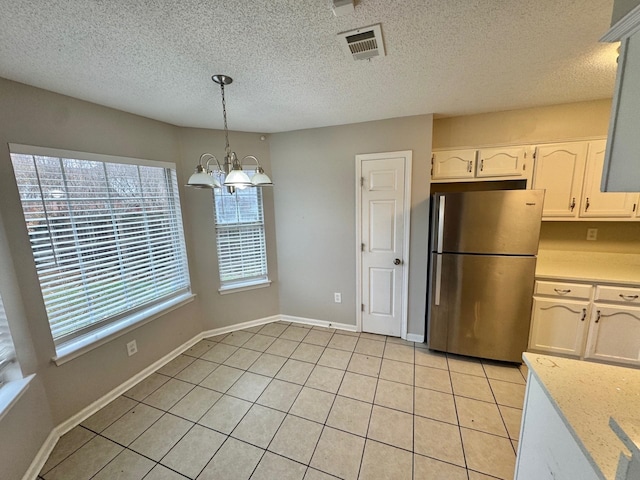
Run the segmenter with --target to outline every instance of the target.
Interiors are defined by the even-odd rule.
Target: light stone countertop
[[[536,268],[536,277],[554,279],[631,285],[632,286],[640,286],[640,254],[626,254],[548,250],[539,250]]]
[[[640,422],[640,369],[629,368],[530,353],[526,352],[523,356],[531,374],[537,378],[551,402],[588,459],[604,479],[614,479],[621,451],[628,455],[629,451],[609,425],[610,418],[619,419],[622,426],[633,425],[628,435],[635,436]]]

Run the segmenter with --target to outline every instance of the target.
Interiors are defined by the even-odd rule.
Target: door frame
[[[365,154],[356,154],[355,159],[356,166],[355,185],[356,207],[356,314],[356,327],[358,332],[362,332],[362,257],[362,236],[361,232],[362,224],[362,162],[366,160],[378,160],[399,157],[403,157],[405,166],[404,185],[403,214],[404,220],[402,293],[401,338],[406,340],[408,321],[408,295],[409,273],[410,222],[411,202],[412,156],[412,150]]]

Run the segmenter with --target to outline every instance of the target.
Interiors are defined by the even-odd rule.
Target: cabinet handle
[[[473,161],[469,161],[468,164],[468,168],[467,170],[468,172],[472,172],[472,169]]]
[[[635,212],[637,207],[637,204],[635,203],[633,204],[633,208],[632,212]]]
[[[639,298],[639,296],[637,295],[627,295],[619,294],[620,297],[624,300],[629,301],[633,301]]]
[[[575,202],[576,200],[574,196],[572,199],[572,201],[570,205],[570,210],[572,213],[574,209],[576,204]]]
[[[571,292],[571,289],[560,289],[554,288],[554,290],[557,294],[561,295],[565,295]]]
[[[597,317],[595,321],[595,323],[599,323],[601,317],[601,313],[600,310],[597,310]]]
[[[585,212],[587,212],[590,206],[590,204],[589,197],[586,198]]]
[[[581,319],[581,321],[585,321],[587,313],[586,307],[585,309],[584,307],[582,311],[583,313]]]
[[[484,161],[484,159],[481,159],[480,167],[480,171],[483,171]]]

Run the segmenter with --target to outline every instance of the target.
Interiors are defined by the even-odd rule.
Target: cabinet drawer
[[[591,285],[580,284],[560,282],[536,281],[535,286],[535,295],[543,295],[557,297],[590,299],[592,287]]]
[[[640,305],[640,288],[634,288],[610,286],[597,286],[596,289],[595,300],[597,301],[612,302],[628,304],[635,304]]]

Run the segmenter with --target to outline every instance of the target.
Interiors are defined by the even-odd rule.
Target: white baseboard
[[[409,341],[419,343],[424,343],[424,341],[425,339],[423,334],[407,334],[407,336],[406,340]]]
[[[278,321],[282,321],[333,328],[353,332],[357,331],[356,325],[285,315],[276,315],[228,326],[201,332],[120,385],[54,428],[41,447],[22,480],[32,480],[36,478],[55,446],[60,437],[147,377],[204,338],[218,335]],[[424,335],[408,334],[407,340],[415,342],[424,342]]]
[[[202,334],[202,338],[205,338],[224,334],[239,330],[274,322],[282,319],[280,315],[273,315],[275,316],[266,317],[259,319],[243,322],[241,323],[215,329],[204,331]]]
[[[36,479],[41,470],[57,443],[61,435],[60,434],[56,426],[51,432],[39,450],[36,456],[28,469],[22,478],[22,480],[32,480]]]
[[[91,404],[56,427],[61,437],[66,433],[118,397],[176,357],[186,350],[194,345],[204,337],[201,332],[144,369]]]
[[[351,324],[337,323],[329,321],[323,320],[311,319],[302,317],[298,317],[286,315],[280,315],[280,320],[293,323],[299,323],[303,324],[333,328],[340,330],[344,330],[354,332],[358,331],[356,325]]]

